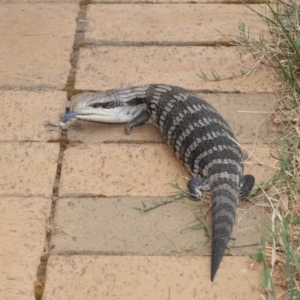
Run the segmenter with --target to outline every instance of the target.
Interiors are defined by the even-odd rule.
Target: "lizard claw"
[[[51,131],[55,131],[60,129],[62,130],[66,130],[67,128],[66,129],[66,124],[62,122],[56,123],[54,123],[48,120],[47,120],[45,121],[44,122],[45,126],[49,127],[52,126],[52,127],[48,129]]]
[[[54,123],[48,120],[46,120],[45,122],[44,120],[44,125],[51,131],[55,131],[59,129],[60,125],[59,123]],[[49,127],[52,126],[52,128]]]

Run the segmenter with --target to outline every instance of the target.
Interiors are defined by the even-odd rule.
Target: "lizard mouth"
[[[73,118],[80,120],[93,121],[97,122],[112,123],[126,123],[131,121],[136,112],[140,112],[136,107],[122,106],[118,106],[108,109],[101,108],[97,108],[81,109],[76,107],[71,111],[65,114],[61,117],[61,121],[64,123]]]

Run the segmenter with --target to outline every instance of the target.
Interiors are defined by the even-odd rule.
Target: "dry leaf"
[[[274,158],[274,159],[281,160],[282,160],[282,158],[280,152],[277,150],[271,150],[270,152],[270,156]]]
[[[287,193],[284,193],[280,195],[279,208],[282,212],[286,212],[285,213],[289,211],[288,205],[289,203],[288,197]]]

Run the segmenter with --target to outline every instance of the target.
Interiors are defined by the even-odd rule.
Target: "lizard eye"
[[[95,103],[89,106],[93,107],[91,108],[96,108],[103,107],[103,104],[105,103]]]
[[[112,100],[114,101],[110,101],[102,103],[98,102],[100,103],[96,103],[89,105],[93,108],[98,108],[100,107],[105,109],[109,109],[114,108],[120,106],[122,106],[122,103],[120,101],[116,101]]]

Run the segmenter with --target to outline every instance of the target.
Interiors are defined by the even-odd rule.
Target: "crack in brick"
[[[40,258],[40,262],[38,266],[36,276],[36,280],[34,283],[34,294],[36,300],[41,300],[44,292],[46,280],[47,265],[50,254],[50,244],[51,236],[55,230],[55,226],[53,226],[52,220],[54,219],[56,202],[58,198],[58,194],[59,190],[63,156],[69,142],[65,134],[63,132],[61,137],[58,141],[60,144],[60,150],[58,159],[57,166],[56,174],[53,186],[53,190],[51,207],[50,214],[46,221],[46,233],[45,240],[44,249],[43,253]],[[67,92],[67,96],[69,100],[73,95],[82,92],[74,89],[75,82],[76,68],[77,63],[79,54],[79,49],[82,44],[82,42],[84,35],[84,22],[80,21],[86,19],[86,15],[87,5],[91,4],[91,0],[83,0],[79,3],[80,9],[77,18],[77,24],[75,36],[73,45],[73,49],[70,60],[71,68],[67,80],[66,84],[63,90]]]

